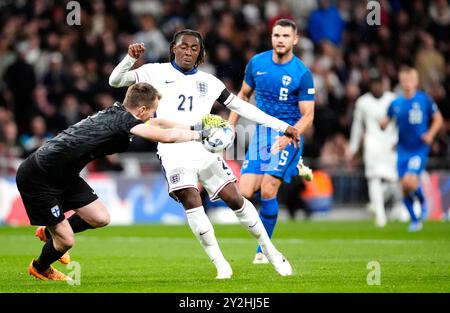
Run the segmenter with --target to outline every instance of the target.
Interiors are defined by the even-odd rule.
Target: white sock
[[[238,210],[234,211],[237,217],[240,222],[257,240],[263,251],[267,254],[272,254],[277,252],[268,235],[260,219],[257,211],[253,204],[244,197],[244,203],[242,207]]]
[[[202,246],[209,257],[217,267],[218,266],[225,261],[226,262],[216,239],[213,227],[202,206],[192,209],[186,210],[186,214],[189,225],[192,231]]]
[[[368,181],[369,196],[372,207],[373,205],[375,215],[378,220],[382,220],[384,221],[386,220],[386,216],[384,204],[383,188],[381,180],[382,179],[372,178]]]

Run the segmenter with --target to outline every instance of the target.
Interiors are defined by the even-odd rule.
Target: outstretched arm
[[[298,121],[293,127],[299,132],[299,135],[303,134],[306,130],[312,126],[314,118],[314,107],[315,101],[299,101],[299,107],[302,117]],[[274,154],[285,149],[288,145],[292,143],[292,139],[285,136],[282,137],[278,137],[272,146],[271,151]],[[297,146],[297,142],[293,141],[294,146]]]
[[[238,97],[243,100],[248,102],[253,92],[253,88],[248,85],[245,81],[243,81],[241,90],[239,92],[237,96]],[[232,111],[229,116],[228,120],[229,124],[235,128],[240,117],[237,113]]]
[[[134,74],[129,71],[134,64],[137,60],[139,58],[144,54],[145,50],[144,44],[142,43],[138,44],[136,43],[131,45],[130,45],[128,49],[128,54],[124,58],[114,69],[111,74],[109,78],[109,82],[110,86],[115,87],[122,87],[129,86],[136,82],[136,78]]]
[[[154,126],[166,129],[171,128],[182,129],[186,130],[190,130],[190,126],[183,124],[173,122],[168,120],[157,118],[151,118],[145,123],[151,126]]]
[[[265,113],[255,106],[239,98],[231,93],[226,89],[224,89],[221,94],[217,101],[225,106],[229,109],[250,120],[262,125],[273,129],[279,132],[283,132],[285,136],[294,139],[298,141],[300,135],[298,131],[287,123],[269,115]]]
[[[184,142],[194,140],[199,140],[203,137],[200,132],[181,129],[173,129],[175,128],[165,129],[161,128],[144,124],[140,124],[133,127],[130,131],[130,133],[149,140],[165,143]]]

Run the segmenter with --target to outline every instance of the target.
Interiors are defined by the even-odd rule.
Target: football
[[[208,137],[203,140],[203,144],[204,148],[211,152],[215,153],[219,153],[224,151],[230,147],[231,147],[234,141],[234,136],[235,136],[233,128],[229,125],[218,128]]]

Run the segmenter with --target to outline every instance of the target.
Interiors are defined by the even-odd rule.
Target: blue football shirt
[[[404,96],[400,96],[393,101],[388,109],[387,115],[392,119],[395,119],[399,132],[398,147],[403,150],[414,151],[428,147],[421,138],[423,134],[427,132],[429,127],[431,118],[438,109],[437,106],[431,98],[425,93],[421,91],[417,91],[415,95],[411,98],[407,99]]]
[[[256,94],[256,104],[258,108],[268,114],[293,125],[301,118],[301,114],[298,104],[299,101],[313,101],[315,97],[315,92],[312,74],[308,68],[295,56],[288,62],[284,64],[277,64],[272,59],[273,50],[269,50],[258,54],[252,57],[247,66],[244,79],[247,84],[255,90]]]

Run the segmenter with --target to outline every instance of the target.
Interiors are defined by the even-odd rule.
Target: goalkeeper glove
[[[191,126],[191,130],[202,130],[210,128],[220,128],[224,127],[229,124],[228,123],[228,122],[218,115],[212,114],[206,114],[202,119],[202,120],[193,126]]]

